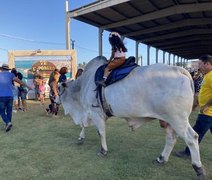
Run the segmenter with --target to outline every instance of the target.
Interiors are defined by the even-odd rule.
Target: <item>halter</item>
[[[59,94],[58,93],[59,97],[63,95],[65,91],[65,87],[64,87],[62,92]]]

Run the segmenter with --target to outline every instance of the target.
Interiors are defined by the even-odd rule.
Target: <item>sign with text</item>
[[[33,73],[39,73],[42,77],[47,78],[48,78],[51,72],[56,69],[56,66],[52,63],[48,61],[40,61],[36,62],[35,64],[33,64],[31,69]]]

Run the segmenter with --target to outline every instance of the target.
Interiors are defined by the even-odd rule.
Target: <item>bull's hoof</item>
[[[207,178],[207,174],[205,169],[204,166],[198,167],[196,165],[192,165],[192,166],[195,171],[197,176],[198,176],[199,180],[206,180]]]
[[[160,155],[156,160],[153,160],[153,164],[156,165],[161,165],[159,166],[164,165],[165,165],[166,161],[165,161],[163,156]]]
[[[101,157],[105,157],[107,153],[107,151],[106,151],[101,147],[97,153],[98,156]]]
[[[207,180],[207,175],[203,175],[203,174],[197,177],[199,178],[197,179],[202,180]]]
[[[82,137],[78,138],[76,142],[74,142],[78,145],[82,145],[84,142],[85,138],[80,138]]]

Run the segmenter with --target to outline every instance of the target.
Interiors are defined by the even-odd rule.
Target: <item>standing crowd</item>
[[[29,86],[28,86],[25,79],[22,74],[23,73],[17,72],[16,68],[10,69],[7,64],[3,64],[0,68],[0,85],[1,89],[0,94],[0,114],[3,121],[5,125],[5,131],[7,132],[11,130],[12,126],[12,112],[23,111],[23,112],[27,111],[27,105],[26,100],[28,91],[33,89]],[[46,80],[36,71],[33,82],[34,83],[36,100],[38,99],[48,115],[52,115],[54,117],[58,117],[59,105],[55,103],[55,99],[59,96],[58,83],[62,83],[67,81],[66,73],[68,72],[67,67],[62,67],[60,70],[56,69],[51,73],[48,82],[50,88],[49,95],[50,103],[46,109],[44,104],[45,100],[46,86]],[[76,78],[82,74],[83,70],[79,69],[77,73]]]
[[[20,96],[22,100],[23,109],[24,108],[26,108],[26,95],[27,91],[26,89],[27,87],[30,91],[32,88],[26,84],[23,80],[23,76],[19,73],[16,74],[14,68],[12,72],[8,71],[11,70],[7,64],[3,64],[0,68],[0,85],[1,89],[0,94],[0,114],[3,121],[5,125],[5,131],[7,132],[11,130],[12,126],[13,126],[11,121],[12,121],[13,101],[14,96],[16,98],[15,100],[17,101],[17,97]],[[17,83],[21,86],[18,87],[14,87],[16,86],[15,83]],[[20,95],[18,92],[20,89]],[[16,103],[16,108],[18,107]],[[22,92],[23,90],[23,94]]]

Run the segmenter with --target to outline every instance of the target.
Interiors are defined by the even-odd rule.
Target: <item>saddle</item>
[[[122,79],[128,75],[134,68],[138,66],[139,65],[135,63],[135,57],[131,56],[130,57],[126,59],[124,64],[121,66],[111,71],[111,72],[107,78],[106,82],[105,80],[105,85],[107,86],[112,84]],[[97,70],[95,74],[95,82],[98,87],[98,82],[102,80],[103,79],[104,71],[105,67],[106,69],[107,64],[100,66]]]
[[[113,70],[112,71],[107,78],[106,82],[105,80],[105,85],[107,86],[112,84],[122,79],[128,75],[133,69],[139,66],[139,65],[135,63],[135,57],[131,56],[125,60],[125,63],[121,66]],[[104,90],[103,86],[99,85],[99,83],[97,83],[103,79],[104,71],[105,67],[106,69],[107,64],[104,65],[100,66],[97,70],[95,74],[95,84],[97,85],[96,92],[96,97],[98,101],[101,106],[107,117],[109,117],[113,116],[113,115],[112,108],[111,110],[109,103],[108,105],[105,99]],[[98,107],[100,106],[95,106]]]

